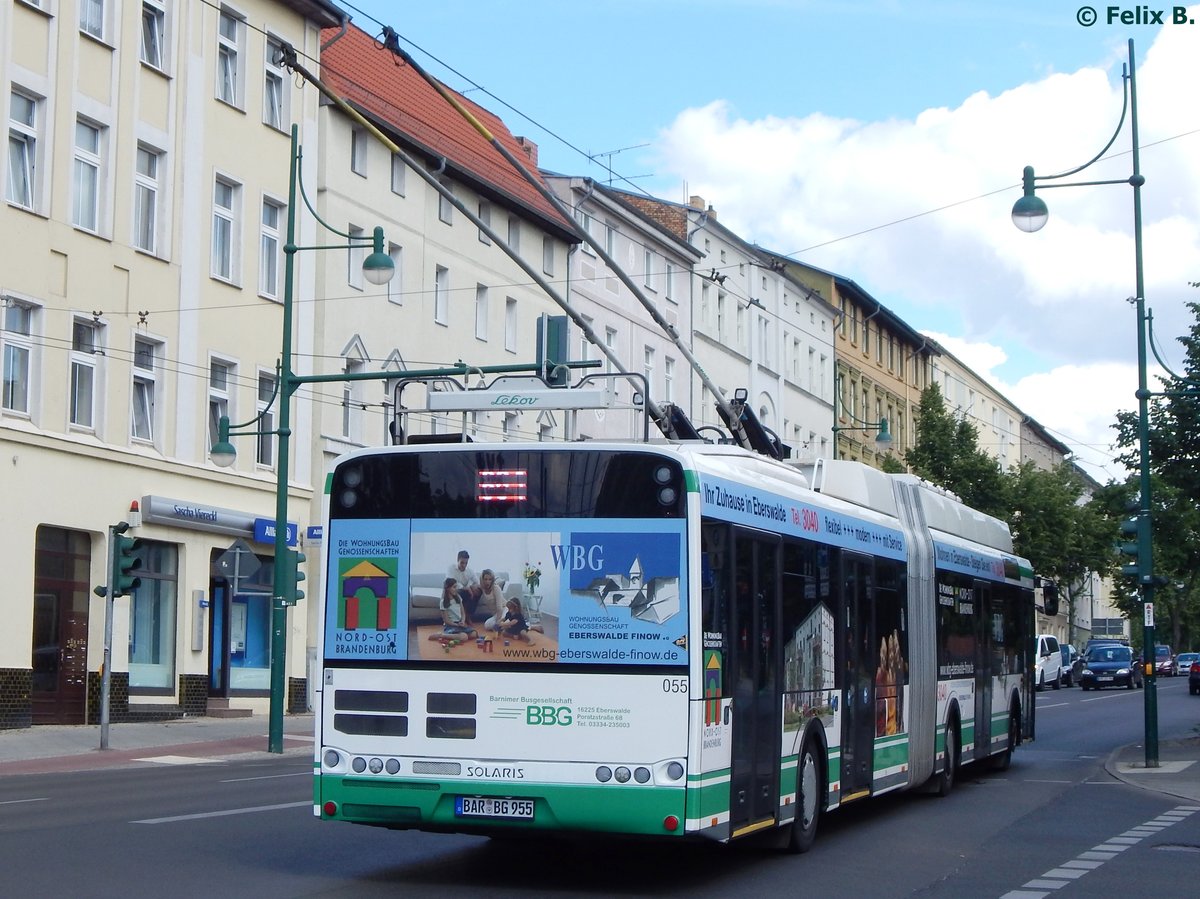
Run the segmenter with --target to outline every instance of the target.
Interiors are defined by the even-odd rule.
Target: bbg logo
[[[491,403],[492,406],[527,406],[535,404],[538,398],[530,396],[512,395],[500,394]]]
[[[526,725],[553,726],[569,726],[572,722],[571,708],[566,706],[557,707],[546,705],[541,706],[535,705],[526,706]]]

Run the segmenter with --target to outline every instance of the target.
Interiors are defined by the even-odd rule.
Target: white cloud
[[[1052,211],[1048,227],[1034,236],[1017,231],[1009,217],[1023,165],[1033,164],[1042,177],[1071,169],[1094,157],[1114,133],[1123,103],[1122,48],[1111,68],[1057,73],[993,96],[976,92],[956,107],[928,109],[912,120],[862,122],[819,115],[744,119],[722,100],[681,112],[656,143],[661,173],[672,172],[715,207],[722,221],[749,240],[852,278],[916,329],[955,333],[963,340],[961,359],[998,379],[1006,395],[1055,434],[1084,451],[1107,455],[1116,410],[1132,406],[1136,380],[1136,316],[1127,299],[1135,293],[1132,189],[1123,185],[1038,190]],[[1136,70],[1141,151],[1145,288],[1160,344],[1187,330],[1190,320],[1183,301],[1200,298],[1185,282],[1200,279],[1200,107],[1194,99],[1200,80],[1200,55],[1192,29],[1167,26],[1139,54]],[[1128,122],[1103,160],[1065,181],[1127,180],[1132,171]]]

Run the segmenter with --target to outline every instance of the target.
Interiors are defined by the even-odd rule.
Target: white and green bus
[[[1008,526],[909,476],[889,475],[854,462],[824,460],[806,468],[716,443],[559,443],[400,446],[357,451],[339,459],[328,481],[316,726],[314,813],[324,819],[403,829],[501,835],[545,831],[731,841],[772,832],[777,843],[802,852],[812,843],[821,815],[849,802],[903,789],[951,790],[959,764],[988,760],[1002,768],[1033,728],[1030,646],[1035,625],[1030,564],[1013,554]],[[457,566],[463,583],[486,577],[488,592],[445,586]]]

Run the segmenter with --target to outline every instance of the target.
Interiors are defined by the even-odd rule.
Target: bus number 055
[[[664,693],[687,693],[687,678],[665,678],[662,683],[662,688]]]

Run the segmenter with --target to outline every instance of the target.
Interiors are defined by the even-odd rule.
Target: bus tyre
[[[991,764],[992,770],[1003,771],[1010,767],[1013,753],[1018,743],[1020,715],[1018,708],[1014,706],[1010,712],[1008,724],[1008,733],[1005,748],[1001,753],[992,757]]]
[[[954,785],[959,759],[959,746],[957,722],[952,722],[946,727],[945,738],[945,751],[944,766],[942,770],[937,776],[935,792],[939,796],[944,797],[950,794]]]
[[[806,738],[798,761],[797,780],[797,801],[796,816],[791,829],[788,850],[793,853],[803,853],[809,851],[815,840],[821,811],[823,784],[821,757],[811,738]]]

